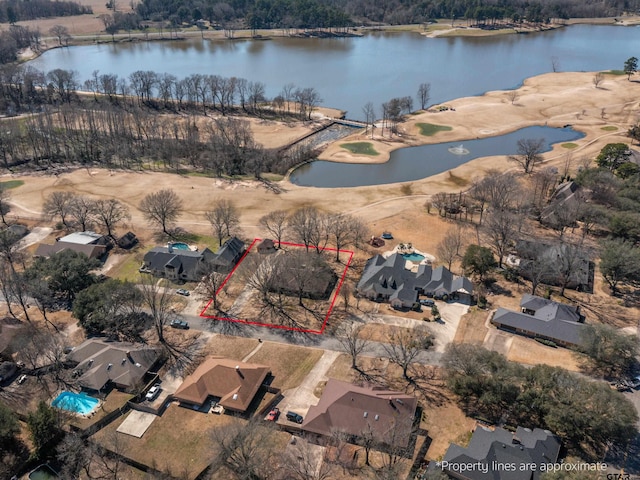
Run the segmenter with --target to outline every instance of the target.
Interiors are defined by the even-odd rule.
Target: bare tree
[[[151,316],[153,321],[153,325],[160,343],[167,345],[164,335],[164,328],[170,321],[171,317],[174,313],[172,306],[172,294],[171,290],[160,285],[161,281],[150,275],[141,275],[138,287],[142,294],[142,303]]]
[[[555,260],[546,254],[548,247],[545,245],[533,241],[531,242],[524,242],[520,250],[520,259],[518,269],[520,274],[532,282],[531,294],[535,296],[538,286],[553,275]]]
[[[205,216],[213,228],[214,235],[218,238],[220,247],[224,238],[230,237],[239,224],[239,213],[232,201],[225,199],[219,199],[214,201],[213,208],[206,212]]]
[[[488,245],[492,247],[498,258],[498,266],[501,267],[506,254],[511,248],[517,238],[517,226],[516,215],[509,211],[505,210],[494,210],[487,217],[482,229],[483,235]]]
[[[602,72],[599,72],[595,73],[592,80],[595,87],[595,88],[599,88],[600,84],[604,81],[604,75]]]
[[[367,351],[370,346],[370,339],[368,335],[363,334],[363,330],[366,324],[353,324],[349,325],[345,325],[340,333],[336,337],[345,352],[351,357],[352,362],[351,369],[359,370],[357,363],[358,356]]]
[[[513,106],[514,103],[518,98],[519,97],[518,92],[517,90],[511,90],[507,92],[507,97],[510,101]]]
[[[293,232],[297,240],[303,243],[308,252],[310,246],[315,247],[318,253],[323,240],[326,244],[328,237],[325,227],[327,223],[323,221],[323,214],[314,207],[304,207],[297,210],[289,217],[287,225],[289,229]]]
[[[108,236],[113,238],[113,234],[116,227],[122,222],[131,218],[129,211],[126,205],[122,204],[119,200],[111,198],[112,199],[100,199],[95,202],[95,213],[97,221],[105,228]]]
[[[57,454],[56,458],[62,467],[60,472],[63,478],[79,478],[82,471],[87,478],[92,478],[90,475],[92,456],[92,451],[78,433],[67,433],[64,437],[56,449]]]
[[[274,461],[278,461],[274,451],[278,442],[274,442],[275,429],[267,422],[263,422],[254,417],[248,422],[233,421],[212,430],[211,443],[215,453],[214,459],[211,465],[211,470],[215,471],[221,468],[225,468],[228,475],[224,478],[237,479],[257,479],[264,478],[264,472],[275,469]]]
[[[536,164],[540,163],[542,160],[542,155],[541,155],[545,142],[543,138],[538,139],[520,139],[517,143],[518,146],[516,155],[509,156],[509,160],[513,161],[519,164],[527,174],[532,172]]]
[[[556,244],[557,252],[557,258],[554,264],[554,271],[560,285],[560,295],[564,296],[565,290],[570,283],[575,279],[577,275],[581,273],[579,268],[585,263],[586,251],[578,244],[570,242],[562,242]]]
[[[382,345],[391,362],[396,364],[402,368],[404,378],[411,383],[413,380],[408,373],[409,367],[422,351],[426,350],[433,345],[433,340],[427,329],[419,328],[408,329],[399,327],[394,327],[389,336],[389,344]]]
[[[7,225],[6,216],[10,209],[10,202],[9,204],[10,195],[9,191],[4,184],[0,184],[0,217],[4,225]],[[0,142],[1,144],[1,139]]]
[[[277,243],[279,248],[283,238],[287,229],[287,221],[288,215],[286,211],[282,210],[275,210],[261,217],[259,221],[261,226],[267,230]]]
[[[68,219],[71,214],[72,205],[75,195],[70,192],[56,191],[47,196],[43,205],[43,213],[52,218],[58,216],[59,216],[62,223],[68,229],[70,226]]]
[[[449,229],[440,243],[436,246],[436,252],[440,260],[441,261],[446,263],[449,270],[451,270],[451,267],[455,259],[458,255],[463,245],[463,229],[460,225],[456,225]]]
[[[431,87],[430,83],[421,83],[418,88],[418,92],[417,94],[420,105],[422,110],[426,109],[430,99],[430,91]]]
[[[360,220],[350,215],[342,215],[338,214],[328,217],[327,228],[328,233],[336,248],[336,262],[340,262],[340,250],[350,245],[356,244],[356,236],[362,228],[359,224]]]
[[[310,442],[303,438],[299,438],[295,443],[290,443],[286,448],[282,458],[282,462],[284,469],[288,474],[286,478],[293,480],[322,480],[331,478],[331,473],[329,464],[325,461],[323,453],[325,449],[321,446]]]
[[[201,266],[201,270],[202,278],[199,287],[205,300],[211,299],[213,303],[213,308],[218,311],[219,307],[218,293],[226,277],[227,276],[216,271],[216,266],[209,262],[205,261]]]
[[[76,222],[80,227],[82,231],[87,231],[92,225],[96,211],[95,206],[95,201],[88,197],[81,195],[73,197],[70,206],[70,216],[73,217]]]
[[[67,27],[60,25],[55,25],[49,29],[49,34],[57,38],[60,46],[64,45],[68,45],[68,41],[72,38]]]
[[[365,132],[365,136],[370,125],[371,127],[371,139],[373,136],[375,125],[374,126],[375,118],[375,108],[372,102],[367,102],[363,108],[363,112],[365,117],[365,121],[367,126]]]
[[[183,204],[182,201],[172,189],[164,189],[157,192],[149,194],[143,198],[139,206],[140,210],[149,223],[156,224],[161,227],[163,232],[170,235],[167,229],[169,224],[175,221],[179,216],[182,211]]]

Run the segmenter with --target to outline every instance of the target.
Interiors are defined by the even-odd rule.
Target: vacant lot
[[[552,366],[561,367],[573,371],[580,371],[579,358],[573,351],[563,348],[555,348],[544,345],[532,339],[522,337],[514,335],[513,342],[507,356],[508,360],[530,365],[544,364]]]

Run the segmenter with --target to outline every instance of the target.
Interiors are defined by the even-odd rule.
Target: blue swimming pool
[[[415,263],[419,263],[425,259],[425,256],[417,253],[412,253],[410,254],[404,254],[402,255],[404,259]]]
[[[97,399],[81,393],[76,393],[68,391],[63,391],[53,400],[52,405],[54,407],[74,413],[86,415],[90,414],[99,405],[99,400]]]
[[[173,242],[175,243],[171,243],[171,247],[178,250],[190,250],[190,249],[189,245],[183,242]]]

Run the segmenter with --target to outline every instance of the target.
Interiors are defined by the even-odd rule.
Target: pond
[[[544,151],[550,151],[554,143],[567,142],[583,138],[583,134],[568,127],[558,128],[536,126],[521,129],[504,135],[461,142],[459,141],[405,148],[393,151],[388,162],[381,164],[349,164],[325,161],[315,161],[298,167],[291,173],[290,181],[296,185],[328,188],[366,186],[413,181],[447,171],[476,158],[498,155],[511,155],[517,153],[517,142],[521,139],[544,139],[545,143]]]

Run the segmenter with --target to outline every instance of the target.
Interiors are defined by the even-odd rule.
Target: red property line
[[[349,258],[346,264],[334,295],[320,330],[316,330],[297,328],[241,319],[237,319],[212,315],[206,315],[205,313],[213,302],[211,298],[200,314],[200,317],[224,321],[227,321],[277,329],[293,331],[305,333],[323,334],[327,323],[345,279],[349,267],[352,261],[354,255],[353,251],[324,247],[319,250],[344,253],[349,254]],[[262,241],[263,239],[255,238],[231,272],[227,276],[216,292],[216,296],[222,290],[236,270],[244,260],[255,244]],[[306,248],[305,244],[301,244],[286,242],[280,242],[281,245]]]

